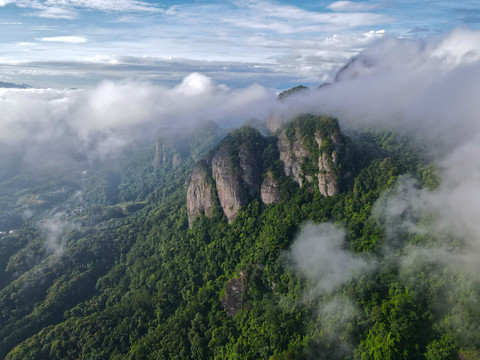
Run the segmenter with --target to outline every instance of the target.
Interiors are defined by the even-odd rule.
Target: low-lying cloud
[[[341,71],[333,84],[286,99],[276,111],[286,118],[294,114],[304,112],[335,114],[343,127],[398,131],[408,135],[428,149],[430,158],[436,162],[440,178],[439,187],[433,190],[422,189],[418,182],[406,176],[400,178],[395,188],[389,190],[377,201],[372,214],[384,231],[383,244],[379,244],[378,260],[364,263],[362,259],[338,246],[342,238],[342,232],[333,231],[334,236],[327,236],[328,246],[324,245],[321,234],[326,228],[316,228],[319,235],[299,236],[291,251],[300,272],[313,281],[313,289],[335,290],[358,272],[373,268],[380,272],[386,264],[397,264],[400,278],[408,286],[427,292],[429,285],[441,283],[451,294],[468,293],[461,304],[449,303],[450,299],[434,299],[443,306],[438,311],[448,315],[459,329],[461,324],[476,322],[468,312],[469,307],[478,305],[478,298],[473,290],[479,284],[480,227],[480,127],[480,31],[458,29],[441,38],[421,40],[397,39],[384,39],[370,46]],[[418,278],[419,272],[429,280]],[[340,261],[345,269],[337,269]]]
[[[354,127],[396,130],[410,135],[417,141],[422,142],[438,165],[441,179],[441,186],[435,191],[418,190],[412,182],[402,182],[392,200],[383,205],[383,213],[393,215],[395,211],[403,211],[402,226],[413,228],[416,215],[430,213],[434,218],[431,228],[460,238],[473,250],[480,252],[480,195],[478,188],[480,181],[480,103],[478,99],[480,92],[480,31],[458,29],[441,38],[423,40],[393,39],[381,40],[364,51],[340,72],[335,83],[285,101],[281,110],[290,115],[301,112],[336,114],[344,127]],[[392,238],[399,232],[394,227],[399,225],[400,216],[385,219],[387,235]]]
[[[158,129],[163,127],[186,128],[210,121],[215,121],[230,126],[235,126],[252,117],[265,117],[274,99],[274,95],[256,84],[244,89],[233,90],[223,85],[215,83],[209,78],[196,72],[185,78],[180,84],[172,88],[156,86],[150,83],[133,81],[111,82],[107,81],[90,90],[14,89],[0,89],[0,108],[2,115],[0,122],[0,144],[20,149],[37,161],[54,154],[80,153],[90,160],[102,159],[111,156],[133,142],[145,139],[153,140]]]
[[[65,243],[63,237],[67,231],[73,229],[75,225],[64,220],[65,213],[61,212],[57,212],[51,216],[45,218],[39,223],[39,227],[42,231],[46,239],[44,245],[47,255],[53,254],[56,257],[61,257],[63,254]]]
[[[330,293],[354,278],[358,274],[366,270],[368,266],[364,258],[359,255],[352,252],[346,247],[345,236],[345,232],[334,224],[326,223],[317,225],[309,223],[302,227],[292,247],[290,255],[293,267],[312,284],[317,294],[323,294]]]

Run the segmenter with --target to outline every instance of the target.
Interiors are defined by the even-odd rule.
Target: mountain
[[[22,84],[18,85],[18,84],[2,82],[0,80],[0,88],[14,88],[23,89],[27,89],[31,88],[31,86],[27,84]]]
[[[0,241],[0,358],[10,359],[458,359],[476,359],[480,354],[478,283],[433,259],[437,251],[462,251],[462,243],[444,234],[410,233],[412,226],[431,222],[431,214],[407,215],[403,201],[387,212],[380,206],[410,186],[430,191],[440,184],[436,168],[419,143],[394,133],[374,131],[344,131],[341,120],[325,115],[301,114],[287,120],[269,134],[259,121],[249,121],[254,127],[225,130],[212,123],[188,131],[171,128],[160,129],[154,141],[127,149],[117,157],[51,176],[21,167],[21,154],[5,153],[0,162],[1,237]],[[397,225],[394,241],[382,219],[386,216]]]
[[[263,137],[257,129],[245,127],[232,131],[222,141],[194,171],[187,192],[187,208],[190,225],[200,213],[212,218],[213,203],[218,202],[230,223],[236,217],[241,206],[248,204],[254,198],[261,200],[265,204],[279,203],[282,199],[279,186],[286,181],[283,177],[288,177],[299,185],[317,189],[324,196],[338,195],[342,178],[345,174],[345,146],[348,141],[340,132],[337,120],[333,118],[308,115],[299,115],[273,136]]]

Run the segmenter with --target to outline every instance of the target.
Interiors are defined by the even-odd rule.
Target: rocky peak
[[[331,117],[311,115],[298,116],[277,132],[276,136],[265,138],[255,129],[244,127],[234,130],[221,141],[209,154],[204,162],[206,169],[202,177],[197,170],[192,174],[187,195],[187,205],[190,226],[195,217],[202,214],[212,217],[211,210],[216,192],[221,208],[230,223],[234,220],[242,206],[246,205],[253,199],[258,198],[265,204],[275,204],[281,202],[280,183],[289,177],[301,186],[308,185],[308,189],[314,189],[317,182],[320,193],[325,196],[332,196],[339,193],[344,154],[344,138],[340,132],[337,120]],[[207,187],[207,177],[211,180],[212,188]]]
[[[226,135],[227,131],[221,128],[216,124],[211,121],[189,129],[183,129],[164,127],[158,130],[157,136],[154,161],[153,165],[156,170],[163,167],[172,168],[176,168],[182,164],[186,159],[191,158],[196,161],[202,159],[211,148],[213,147]]]
[[[318,158],[318,165],[319,169],[318,178],[318,184],[320,193],[325,196],[333,196],[339,193],[340,175],[338,170],[339,164],[339,154],[341,150],[341,139],[337,135],[330,135],[330,140],[332,145],[329,149],[325,149]],[[323,139],[321,139],[320,149],[322,147]]]
[[[245,205],[253,198],[257,197],[260,191],[263,167],[262,153],[265,146],[265,138],[256,130],[251,128],[243,127],[233,131],[213,149],[207,157],[207,161],[210,165],[211,174],[218,198],[219,202],[228,221],[231,222],[236,217],[241,206]]]
[[[160,128],[158,132],[156,141],[155,154],[153,164],[155,171],[161,167],[178,167],[181,163],[182,158],[181,153],[188,153],[188,142],[184,141],[182,132],[181,134],[178,129],[168,128]]]
[[[303,114],[298,116],[280,130],[278,136],[278,147],[285,174],[293,179],[301,186],[306,182],[311,182],[314,178],[318,178],[318,184],[320,193],[325,196],[333,196],[339,193],[341,174],[341,165],[343,153],[343,138],[340,132],[337,120],[331,117]]]

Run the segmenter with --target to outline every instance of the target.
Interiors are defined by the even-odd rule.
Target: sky
[[[477,0],[455,1],[415,1],[411,0],[385,1],[315,1],[267,0],[189,1],[83,0],[0,0],[0,82],[26,83],[34,87],[63,89],[92,87],[104,80],[145,80],[164,86],[174,86],[189,74],[195,72],[203,74],[217,82],[233,88],[242,88],[255,83],[269,89],[280,90],[301,84],[315,86],[332,80],[338,69],[374,41],[385,37],[427,38],[439,36],[459,27],[480,29],[480,4]]]

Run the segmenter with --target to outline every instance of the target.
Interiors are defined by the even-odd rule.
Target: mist
[[[317,225],[310,223],[306,223],[300,230],[294,242],[291,252],[291,260],[293,268],[308,280],[312,285],[315,293],[318,295],[329,293],[336,290],[347,282],[353,279],[355,275],[363,272],[367,267],[367,262],[360,255],[352,253],[346,246],[345,237],[345,231],[333,224],[327,223]]]
[[[443,37],[421,40],[391,38],[378,41],[362,52],[341,70],[333,83],[311,92],[306,96],[300,96],[285,104],[282,109],[290,113],[306,112],[325,113],[337,116],[344,126],[351,126],[406,131],[429,143],[436,155],[441,158],[467,142],[476,142],[480,132],[478,116],[480,112],[480,104],[477,99],[480,91],[480,32],[463,29],[458,29]]]
[[[274,94],[255,84],[243,89],[230,89],[224,85],[215,83],[209,78],[201,74],[194,73],[189,75],[179,84],[172,88],[157,86],[150,83],[127,80],[119,82],[106,81],[91,89],[77,90],[33,89],[0,89],[0,108],[2,115],[0,122],[0,146],[10,152],[21,152],[28,164],[38,164],[62,166],[67,162],[82,159],[87,162],[103,160],[115,156],[127,146],[143,141],[153,141],[159,128],[175,128],[180,130],[194,127],[208,121],[214,121],[224,126],[235,127],[250,117],[265,118],[274,99]]]
[[[480,93],[480,31],[457,29],[447,35],[439,38],[422,40],[400,39],[387,39],[378,41],[361,53],[337,75],[336,82],[292,99],[282,105],[289,113],[308,112],[332,114],[338,117],[343,128],[392,130],[407,134],[425,147],[438,167],[441,181],[439,188],[434,191],[421,190],[413,181],[401,180],[394,193],[387,194],[377,204],[377,213],[389,214],[383,220],[387,236],[393,246],[399,226],[412,232],[423,231],[446,233],[461,238],[472,251],[480,252],[480,221],[480,194],[477,189],[480,182],[480,103],[477,98]],[[416,221],[426,213],[434,216],[428,229],[418,227]]]
[[[342,129],[387,130],[407,135],[427,151],[426,157],[433,160],[438,170],[440,183],[435,190],[423,189],[419,181],[408,175],[400,177],[395,187],[385,192],[377,201],[372,212],[372,217],[383,230],[383,240],[374,259],[367,260],[341,246],[344,237],[341,230],[330,231],[332,224],[306,225],[307,232],[294,240],[290,253],[299,274],[309,279],[305,292],[323,295],[332,292],[334,297],[342,296],[341,285],[360,276],[382,271],[392,264],[399,269],[399,277],[406,287],[424,292],[427,286],[437,286],[434,311],[439,318],[447,317],[466,344],[475,342],[466,325],[475,321],[470,310],[479,304],[478,294],[471,289],[479,284],[480,228],[480,120],[480,31],[457,29],[442,37],[421,40],[403,39],[385,39],[377,42],[362,52],[341,70],[332,84],[286,99],[275,112],[285,114],[284,119],[301,112],[310,112],[338,116]],[[320,297],[317,303],[320,313],[328,308],[329,300]],[[320,322],[319,326],[327,332],[330,325]],[[359,310],[354,303],[349,308]],[[329,246],[323,246],[325,238]]]

